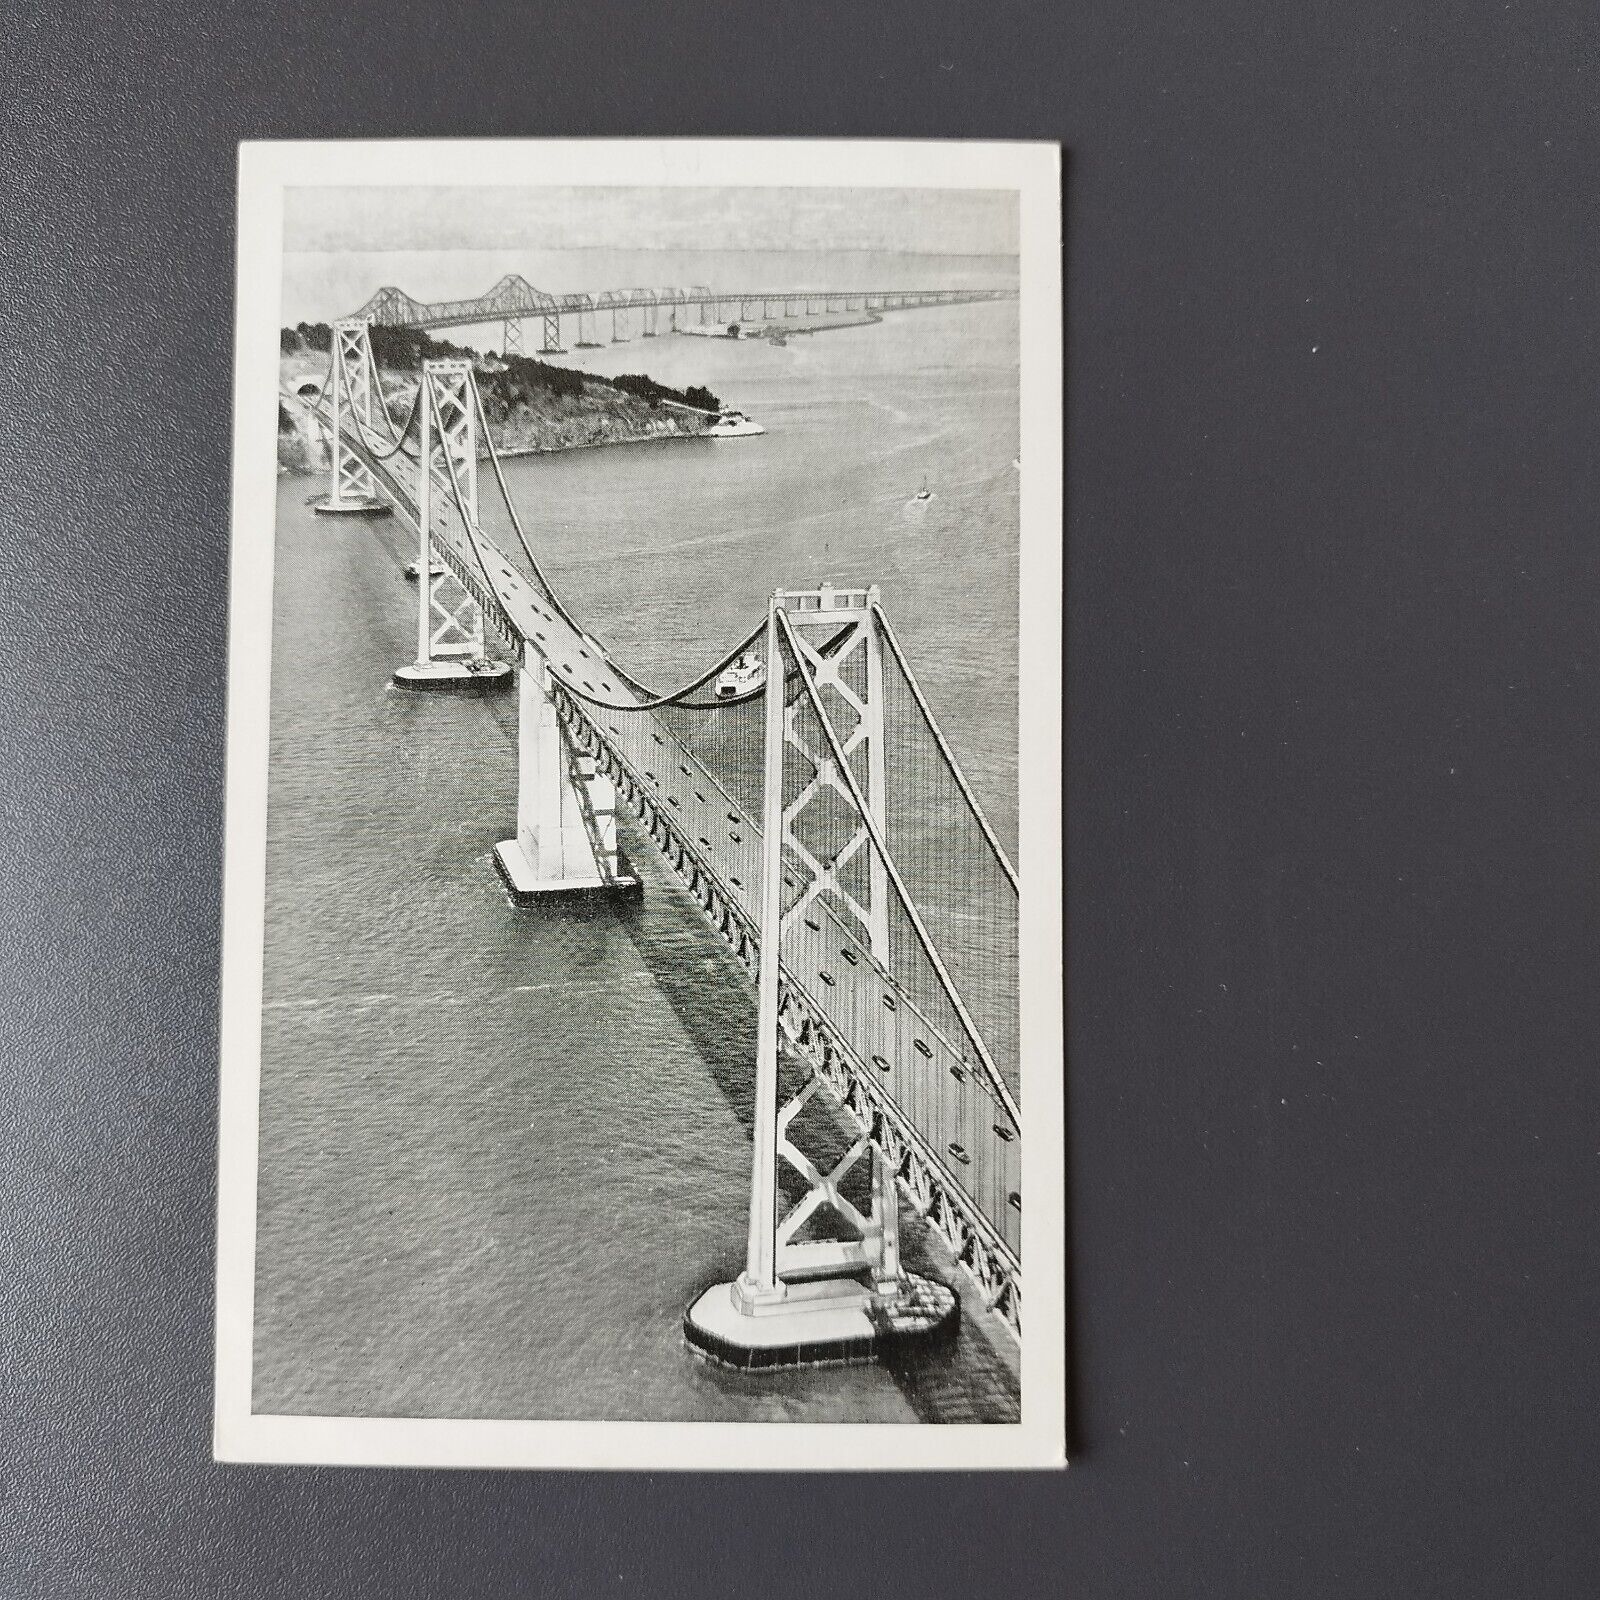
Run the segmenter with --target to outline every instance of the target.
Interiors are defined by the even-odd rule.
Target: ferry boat
[[[764,679],[765,668],[758,651],[747,651],[727,667],[717,678],[714,692],[717,699],[731,699],[747,693],[758,687]]]
[[[722,438],[765,434],[766,429],[739,410],[723,410],[706,430],[705,437]]]

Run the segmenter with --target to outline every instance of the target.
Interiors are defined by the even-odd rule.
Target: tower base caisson
[[[960,1322],[960,1302],[953,1291],[934,1280],[907,1273],[898,1294],[888,1298],[853,1280],[836,1278],[785,1285],[782,1298],[753,1305],[742,1283],[720,1283],[705,1291],[686,1311],[683,1326],[686,1343],[699,1355],[724,1367],[747,1370],[867,1363],[896,1350],[934,1343],[954,1336]]]
[[[616,856],[617,875],[605,879],[598,874],[558,879],[540,878],[531,867],[518,840],[506,840],[494,846],[494,863],[513,900],[520,905],[532,905],[553,897],[576,897],[641,898],[644,887],[619,850]]]
[[[375,496],[349,496],[337,497],[330,495],[312,504],[315,514],[323,516],[346,516],[366,518],[380,518],[392,515],[392,505]]]
[[[394,672],[393,681],[399,687],[408,690],[478,695],[491,693],[510,685],[513,669],[508,663],[490,660],[435,659],[408,664]]]

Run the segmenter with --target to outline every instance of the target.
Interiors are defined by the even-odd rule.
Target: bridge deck
[[[1021,1230],[1020,1130],[960,1050],[929,1021],[888,971],[819,903],[792,936],[780,972],[782,1023],[788,1038],[862,1128],[890,1156],[913,1203],[934,1221],[994,1300],[1006,1293],[1008,1318],[1018,1321]],[[586,702],[584,694],[631,705],[641,701],[595,641],[582,634],[551,607],[531,576],[496,542],[478,531],[490,588],[446,488],[434,496],[433,547],[509,646],[530,643],[548,665],[558,712],[574,742],[596,756],[719,932],[754,975],[758,957],[760,823],[725,791],[702,762],[651,711],[611,711]],[[381,459],[355,429],[346,438],[413,525],[418,521],[415,464],[403,453]]]

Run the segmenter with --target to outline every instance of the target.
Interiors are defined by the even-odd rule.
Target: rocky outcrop
[[[485,394],[485,408],[495,447],[506,456],[703,433],[710,417],[653,403],[592,379],[584,383],[581,393],[557,395],[539,390],[506,407],[490,388]],[[279,464],[287,470],[302,472],[325,470],[329,461],[324,429],[313,413],[327,368],[327,355],[298,350],[281,357],[278,445]],[[410,410],[416,386],[404,376],[385,372],[380,377],[392,414],[403,418]]]

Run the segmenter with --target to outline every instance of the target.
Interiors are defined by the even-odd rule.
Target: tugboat
[[[418,581],[420,569],[420,562],[412,561],[405,567],[405,576],[408,581]],[[430,577],[435,578],[443,576],[446,570],[443,565],[437,562],[430,562]]]
[[[705,437],[724,438],[764,434],[766,429],[739,410],[723,410],[705,431]]]
[[[757,651],[746,651],[725,669],[718,677],[715,684],[715,697],[720,700],[736,698],[757,688],[764,681],[765,667]]]

